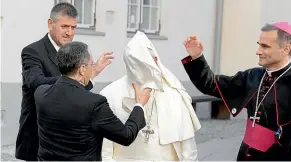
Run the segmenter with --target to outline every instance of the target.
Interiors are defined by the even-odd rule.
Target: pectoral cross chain
[[[149,125],[146,130],[142,130],[142,133],[145,133],[145,143],[148,143],[149,139],[149,135],[152,134],[154,134],[154,130],[150,129]]]

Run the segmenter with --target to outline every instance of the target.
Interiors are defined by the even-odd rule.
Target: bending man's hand
[[[145,105],[148,101],[150,97],[151,89],[149,88],[145,88],[141,89],[139,85],[135,83],[132,84],[135,92],[135,97],[136,103],[138,103],[142,105]]]

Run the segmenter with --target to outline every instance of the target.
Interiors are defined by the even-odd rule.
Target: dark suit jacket
[[[63,76],[53,85],[41,85],[35,92],[35,99],[40,143],[38,155],[38,160],[53,161],[101,161],[101,152],[103,140],[104,137],[110,140],[125,146],[130,145],[135,139],[140,130],[145,127],[145,122],[144,113],[141,107],[137,106],[134,107],[128,120],[123,124],[113,113],[105,97],[85,90],[84,86],[72,79]]]
[[[36,88],[41,85],[46,84],[54,84],[60,75],[61,75],[58,68],[57,63],[56,56],[57,52],[56,50],[50,41],[47,34],[42,38],[42,39],[27,46],[23,49],[21,54],[22,64],[22,75],[23,77],[22,94],[21,113],[19,123],[19,130],[16,142],[16,150],[15,154],[16,158],[28,161],[33,160],[33,161],[37,160],[38,140],[37,125],[35,107],[34,99],[33,95]],[[90,83],[85,89],[90,89],[94,86]]]

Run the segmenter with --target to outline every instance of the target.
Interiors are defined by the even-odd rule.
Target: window
[[[160,1],[162,0],[128,0],[128,11],[127,24],[127,28],[129,32],[134,32],[138,30],[148,33],[156,34],[159,32],[160,26]]]
[[[56,0],[56,3],[65,2],[66,2],[70,3],[74,5],[78,12],[78,28],[93,28],[94,30],[96,18],[95,13],[96,0]]]

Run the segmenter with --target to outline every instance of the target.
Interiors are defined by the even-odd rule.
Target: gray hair
[[[68,16],[73,18],[77,18],[78,14],[77,10],[76,9],[73,5],[69,3],[63,2],[64,3],[59,3],[53,7],[50,14],[50,18],[53,20],[55,20],[60,16]]]
[[[75,41],[76,42],[71,42],[66,44],[60,48],[57,54],[57,58],[58,64],[59,69],[62,75],[72,74],[73,73],[83,64],[88,64],[88,63],[90,59],[90,55],[88,51],[88,45],[84,43]]]
[[[284,43],[291,44],[291,35],[288,33],[276,27],[269,24],[267,24],[263,27],[262,27],[261,31],[269,31],[276,30],[277,32],[278,37],[277,39],[277,43],[278,43],[280,47],[282,47],[286,44]]]

